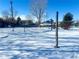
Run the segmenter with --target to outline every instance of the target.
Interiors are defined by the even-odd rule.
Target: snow
[[[0,33],[0,38],[4,38],[8,37],[8,34],[2,33]]]
[[[44,57],[40,57],[37,59],[49,59],[45,57]]]
[[[58,32],[59,36],[59,44],[60,48],[54,48],[56,42],[54,41],[56,41],[55,38],[55,30],[54,28],[51,32],[51,28],[46,28],[40,27],[42,28],[35,27],[31,27],[33,28],[26,28],[26,30],[24,33],[24,28],[15,28],[15,30],[13,33],[12,28],[0,28],[0,59],[79,59],[79,36],[78,31],[79,33],[79,28],[72,28],[69,30],[64,30],[60,28],[59,29],[59,34]]]
[[[0,55],[0,59],[9,59],[12,58],[5,55]]]

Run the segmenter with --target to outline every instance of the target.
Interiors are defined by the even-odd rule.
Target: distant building
[[[52,27],[56,27],[54,26],[55,24],[53,21],[51,25],[51,22],[52,21],[48,20],[41,23],[42,28],[43,27],[51,27],[52,24]]]

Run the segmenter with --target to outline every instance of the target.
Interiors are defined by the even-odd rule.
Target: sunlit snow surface
[[[25,33],[23,28],[15,28],[15,30],[13,33],[12,28],[0,28],[0,59],[79,59],[79,28],[72,28],[69,30],[67,30],[59,29],[59,44],[60,48],[54,48],[55,44],[55,29],[52,30],[52,32],[50,28],[26,28],[26,29]]]

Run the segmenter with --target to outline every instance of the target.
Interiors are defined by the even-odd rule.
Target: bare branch
[[[47,4],[47,0],[31,0],[31,9],[30,7],[31,11],[31,14],[37,18],[38,20],[38,24],[40,25],[42,19],[45,13]]]

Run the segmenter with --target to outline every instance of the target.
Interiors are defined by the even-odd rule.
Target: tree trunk
[[[41,27],[41,19],[39,17],[38,22],[38,27]]]

